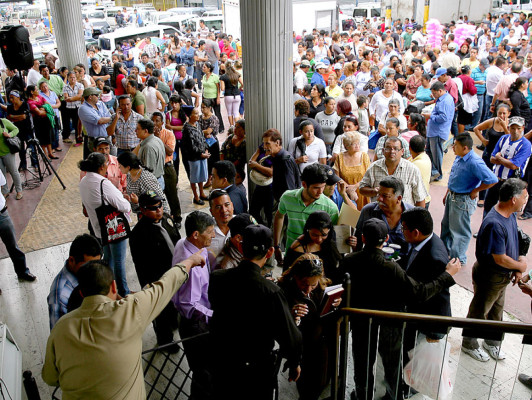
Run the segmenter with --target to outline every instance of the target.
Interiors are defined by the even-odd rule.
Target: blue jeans
[[[442,168],[443,154],[443,145],[445,142],[442,138],[438,137],[428,137],[427,143],[426,152],[431,160],[432,166],[431,176],[440,174],[440,180],[443,176]]]
[[[481,119],[481,121],[485,121],[486,119],[491,118],[492,114],[490,111],[490,108],[493,98],[494,97],[486,94],[484,110],[484,114]]]
[[[187,66],[186,69],[188,75],[193,77],[194,75],[194,67],[192,64],[191,66]]]
[[[7,210],[6,210],[0,214],[0,237],[4,244],[13,263],[16,274],[19,276],[30,272],[26,265],[25,254],[18,248],[14,226]]]
[[[466,263],[467,259],[466,253],[472,234],[470,222],[471,217],[476,208],[476,200],[472,200],[469,195],[460,195],[447,193],[444,215],[441,225],[441,237],[451,258],[459,258],[461,263]]]
[[[213,73],[217,75],[219,75],[219,64],[217,61],[213,63],[215,64],[213,65],[214,67]]]
[[[479,108],[473,113],[472,120],[472,124],[471,129],[478,125],[483,115],[484,111],[485,98],[485,94],[477,95]]]
[[[129,290],[126,277],[126,266],[125,264],[128,240],[126,239],[119,242],[108,244],[103,247],[104,259],[109,265],[113,271],[118,290],[119,295],[123,297],[129,294]]]

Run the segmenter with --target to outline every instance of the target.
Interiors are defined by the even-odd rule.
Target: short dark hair
[[[499,193],[499,202],[505,202],[509,201],[514,197],[518,197],[527,186],[526,182],[520,179],[516,178],[511,178],[504,182],[501,186]]]
[[[134,80],[130,79],[128,79],[127,81],[127,85],[128,84],[135,89],[138,90],[139,88],[138,82]]]
[[[424,137],[420,135],[416,135],[411,138],[409,143],[410,147],[411,150],[416,153],[421,153],[425,151],[426,143],[426,141]]]
[[[245,132],[245,120],[243,119],[241,119],[235,122],[235,128],[237,125],[240,126]]]
[[[310,107],[308,101],[303,99],[299,99],[301,100],[297,100],[294,104],[295,110],[297,110],[300,116],[301,115],[308,115],[310,111]]]
[[[218,177],[222,179],[225,177],[230,184],[234,184],[236,173],[236,169],[233,163],[227,160],[221,160],[213,163],[213,169],[217,169],[216,170]]]
[[[212,202],[216,199],[223,196],[229,196],[229,195],[225,190],[219,189],[215,189],[211,191],[209,195],[209,206],[212,207]]]
[[[74,258],[77,264],[78,263],[83,261],[85,255],[94,257],[102,254],[102,248],[98,240],[94,236],[87,234],[77,235],[71,245],[69,252],[69,256]]]
[[[216,223],[213,217],[203,212],[199,211],[194,211],[188,215],[185,221],[185,232],[187,237],[189,237],[196,231],[203,234],[208,227],[216,224]]]
[[[425,236],[430,235],[433,231],[433,220],[431,215],[429,211],[422,207],[416,207],[404,211],[401,216],[402,223],[406,225],[409,230],[418,230],[421,234]]]
[[[131,100],[131,97],[129,95],[125,94],[123,95],[121,95],[117,97],[118,103],[119,105],[120,103],[120,101],[127,99]]]
[[[462,134],[457,135],[455,138],[455,142],[461,143],[459,144],[466,147],[467,147],[470,149],[474,148],[473,147],[473,140],[469,134],[462,133]]]
[[[309,165],[305,167],[301,175],[301,180],[309,186],[313,184],[319,184],[327,182],[327,174],[324,168],[319,164],[315,163]]]
[[[153,121],[150,120],[145,118],[143,118],[138,121],[138,126],[139,124],[141,128],[148,131],[149,134],[153,134],[154,130],[154,125]]]
[[[379,183],[380,186],[393,189],[395,195],[398,196],[403,196],[404,192],[404,186],[403,182],[399,179],[393,176],[388,176],[381,180]]]
[[[391,136],[389,137],[387,137],[384,142],[383,147],[385,147],[388,142],[399,142],[402,150],[403,148],[404,150],[403,143],[399,137],[395,137]]]
[[[96,295],[102,295],[106,296],[109,292],[112,283],[114,279],[113,271],[105,261],[95,260],[83,264],[77,273],[79,288],[84,297]]]
[[[434,91],[445,90],[445,88],[444,84],[440,81],[435,81],[430,88],[431,91]]]

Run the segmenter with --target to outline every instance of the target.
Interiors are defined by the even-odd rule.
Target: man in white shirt
[[[92,37],[93,31],[93,24],[90,22],[88,17],[86,17],[83,22],[83,27],[86,39]]]
[[[304,86],[309,83],[308,82],[307,73],[308,73],[310,66],[310,62],[307,60],[302,60],[300,66],[301,67],[296,70],[294,77],[294,84],[296,87],[299,94],[302,95]]]
[[[495,64],[487,68],[486,81],[486,100],[487,104],[491,104],[493,100],[495,88],[504,75],[504,71],[507,67],[507,61],[503,57],[499,57],[495,60]],[[484,118],[488,118],[491,117],[491,112],[488,111],[488,115],[485,115]]]
[[[513,28],[515,31],[515,35],[519,38],[520,38],[524,35],[526,35],[526,33],[523,27],[520,23],[519,19],[516,19],[513,24]]]
[[[27,81],[27,85],[37,85],[38,81],[43,78],[42,77],[42,76],[39,72],[39,64],[40,64],[39,60],[34,60],[33,67],[28,70]]]
[[[448,45],[449,52],[442,56],[440,62],[441,67],[447,69],[451,67],[452,67],[456,68],[458,72],[459,71],[461,67],[461,61],[458,55],[455,54],[456,47],[457,47],[456,43],[452,42]]]
[[[425,44],[425,39],[421,31],[422,27],[421,25],[417,25],[415,29],[416,29],[412,37],[412,41],[416,41],[418,44],[418,46],[423,47]]]

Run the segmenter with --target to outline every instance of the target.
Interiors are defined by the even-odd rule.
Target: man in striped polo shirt
[[[498,179],[498,183],[489,189],[485,199],[483,216],[485,217],[488,213],[498,202],[500,188],[507,179],[515,177],[520,178],[525,170],[529,158],[531,154],[531,142],[523,136],[525,121],[523,117],[513,117],[509,119],[508,124],[510,133],[501,137],[492,152],[490,161],[494,166],[493,170]]]
[[[338,219],[338,209],[332,200],[323,194],[327,179],[327,175],[325,170],[321,165],[316,163],[307,166],[303,171],[301,177],[303,187],[299,189],[289,190],[284,193],[280,198],[278,210],[275,216],[273,227],[274,235],[275,259],[280,263],[282,260],[282,254],[280,248],[281,236],[285,214],[288,218],[287,235],[285,249],[289,249],[291,245],[303,232],[304,226],[309,215],[315,211],[326,211],[331,217],[333,224],[336,224]]]

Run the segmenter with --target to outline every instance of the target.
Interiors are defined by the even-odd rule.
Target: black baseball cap
[[[271,230],[265,226],[259,224],[255,225],[250,225],[245,228],[242,233],[243,239],[242,245],[244,252],[244,254],[248,252],[255,253],[260,252],[264,252],[273,246],[273,234]]]
[[[148,191],[140,195],[138,199],[139,205],[140,207],[144,207],[154,205],[162,202],[163,198],[159,196],[156,192],[152,190],[148,190]]]
[[[335,170],[331,167],[327,165],[321,165],[321,166],[325,171],[327,175],[327,178],[326,185],[331,186],[341,181],[341,178],[336,175]]]
[[[386,224],[383,220],[376,218],[371,218],[365,222],[362,229],[362,233],[365,238],[367,243],[371,245],[379,245],[383,243],[386,239],[388,235],[388,228]]]
[[[247,226],[253,225],[257,225],[257,222],[254,217],[246,213],[242,213],[235,216],[229,221],[228,226],[230,230],[231,236],[233,237],[239,234],[242,235],[244,230]]]

